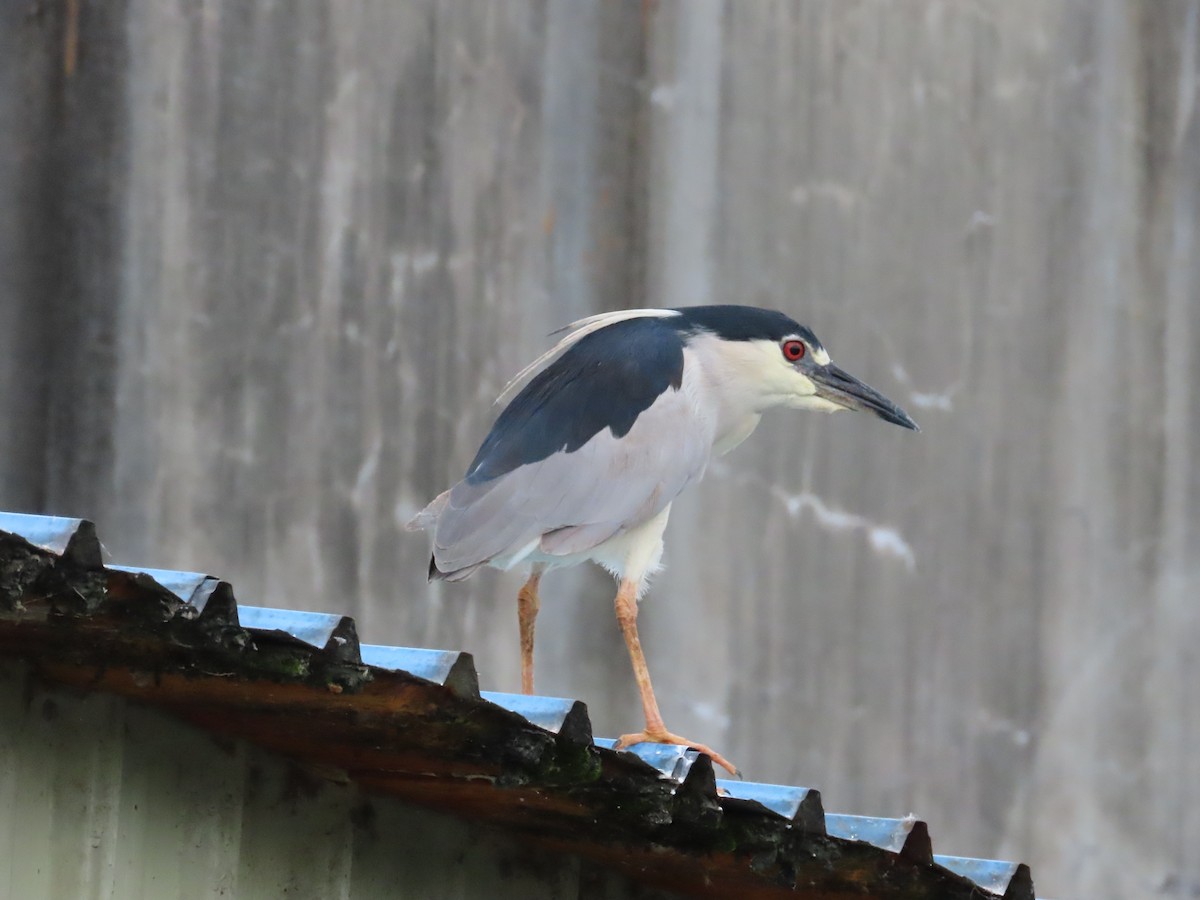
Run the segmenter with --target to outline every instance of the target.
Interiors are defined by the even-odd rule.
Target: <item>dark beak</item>
[[[920,430],[916,423],[900,408],[874,389],[832,364],[813,369],[806,373],[816,386],[817,395],[846,409],[872,412],[885,421],[916,431]]]

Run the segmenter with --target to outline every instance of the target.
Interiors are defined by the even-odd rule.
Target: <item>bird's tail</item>
[[[431,553],[428,571],[428,581],[431,582],[438,580],[444,580],[447,574],[438,569],[435,556]]]
[[[405,525],[406,529],[412,531],[435,529],[439,519],[449,502],[450,490],[447,490],[434,499]],[[430,582],[444,580],[453,582],[465,579],[485,564],[487,560],[455,570],[443,571],[438,568],[435,556],[431,554],[427,576]]]
[[[409,521],[405,524],[405,529],[411,531],[418,531],[429,530],[436,525],[449,500],[450,491],[446,490],[440,494]]]
[[[428,572],[428,582],[443,580],[453,582],[464,580],[486,563],[480,563],[471,565],[460,569],[449,571],[443,571],[438,568],[435,555],[431,554]]]

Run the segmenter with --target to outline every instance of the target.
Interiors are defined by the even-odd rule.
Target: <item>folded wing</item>
[[[697,415],[692,392],[683,385],[683,344],[677,332],[655,316],[621,320],[586,335],[534,377],[503,412],[462,480],[421,514],[419,525],[435,525],[434,560],[437,571],[449,578],[463,577],[490,560],[512,565],[532,553],[561,556],[585,553],[656,515],[705,470],[712,446],[711,424]]]

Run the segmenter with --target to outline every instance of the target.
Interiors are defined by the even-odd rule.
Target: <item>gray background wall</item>
[[[674,508],[665,570],[643,606],[643,633],[668,725],[722,748],[753,779],[820,786],[831,810],[927,818],[940,851],[1028,860],[1044,896],[1193,897],[1200,888],[1200,611],[1200,412],[1191,387],[1200,380],[1200,127],[1196,119],[1200,8],[1195,2],[1091,0],[652,2],[84,1],[4,5],[0,13],[0,441],[0,507],[93,517],[118,561],[205,570],[233,580],[243,601],[353,613],[369,641],[472,649],[490,689],[517,688],[515,576],[483,574],[462,585],[425,587],[426,543],[401,523],[462,472],[495,413],[490,400],[558,325],[608,307],[736,301],[781,307],[815,328],[841,364],[905,405],[925,428],[918,436],[857,416],[777,415]],[[602,574],[579,571],[546,579],[538,689],[586,699],[602,733],[637,724],[636,696]]]

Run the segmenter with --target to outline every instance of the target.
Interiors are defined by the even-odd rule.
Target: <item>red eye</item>
[[[782,352],[785,358],[789,361],[794,362],[799,360],[804,357],[806,350],[805,344],[800,340],[791,339],[783,342],[781,346]]]

